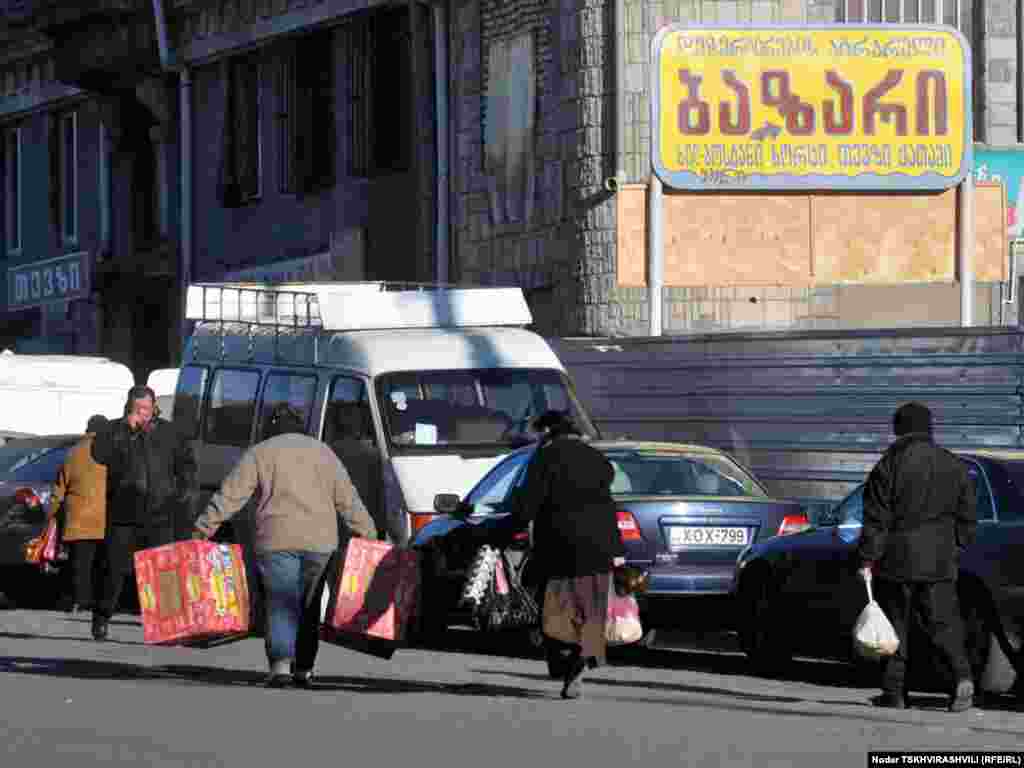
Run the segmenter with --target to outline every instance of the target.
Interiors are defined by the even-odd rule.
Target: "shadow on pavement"
[[[96,641],[87,632],[79,636],[72,636],[45,634],[19,633],[12,633],[0,632],[0,638],[20,640],[50,640],[84,642],[96,645]],[[136,641],[118,640],[113,638],[109,638],[103,643],[109,645],[132,645],[141,646],[145,644],[140,641]]]
[[[263,687],[265,674],[257,671],[190,665],[164,665],[153,667],[112,661],[19,657],[0,657],[0,674],[19,674],[90,680],[180,681],[221,686]],[[312,692],[346,692],[371,694],[432,693],[462,696],[533,698],[541,699],[549,698],[551,693],[519,687],[473,683],[442,683],[374,677],[326,676],[316,678]]]

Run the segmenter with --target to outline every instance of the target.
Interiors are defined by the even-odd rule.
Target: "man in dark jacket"
[[[974,692],[971,670],[964,650],[962,625],[956,591],[959,551],[974,541],[976,522],[975,490],[960,459],[934,443],[930,410],[918,403],[907,403],[896,411],[893,422],[897,438],[870,474],[864,490],[863,530],[859,546],[862,578],[876,577],[875,597],[895,629],[900,641],[899,650],[885,661],[879,706],[905,708],[905,677],[908,655],[908,623],[915,617],[937,650],[949,661],[957,682],[949,704],[950,711],[962,711],[972,705]]]
[[[169,544],[174,541],[177,518],[194,498],[196,463],[190,446],[170,422],[158,418],[155,393],[146,386],[136,386],[129,391],[124,418],[110,422],[109,427],[97,434],[92,447],[92,459],[108,468],[107,495],[107,570],[93,614],[92,631],[95,639],[101,641],[107,638],[109,620],[117,606],[125,581],[131,570],[136,550]]]

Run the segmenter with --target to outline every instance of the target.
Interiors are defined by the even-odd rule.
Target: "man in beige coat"
[[[376,536],[376,529],[343,464],[328,446],[304,433],[304,419],[294,408],[281,404],[273,410],[270,423],[272,436],[247,450],[195,523],[197,536],[211,537],[220,525],[235,515],[258,490],[259,498],[254,517],[257,563],[264,589],[266,613],[266,649],[269,666],[267,685],[282,688],[293,682],[301,687],[310,686],[319,640],[320,604],[328,561],[339,545],[338,516],[342,517],[353,534],[369,538]]]
[[[97,554],[106,532],[107,468],[92,460],[91,449],[96,432],[107,427],[107,419],[101,415],[94,415],[89,419],[85,437],[72,448],[60,470],[52,493],[47,519],[55,518],[63,505],[63,520],[57,521],[62,527],[62,540],[68,546],[69,560],[66,571],[70,582],[67,596],[71,600],[68,610],[73,613],[82,610],[91,610],[94,599],[93,575]]]

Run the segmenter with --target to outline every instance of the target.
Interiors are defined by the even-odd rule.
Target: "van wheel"
[[[792,659],[792,650],[776,629],[780,622],[776,592],[769,570],[763,569],[744,578],[739,595],[740,628],[739,639],[741,648],[758,674],[764,676],[775,676]]]

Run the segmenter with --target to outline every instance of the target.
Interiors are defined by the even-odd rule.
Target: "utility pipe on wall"
[[[448,29],[445,2],[438,2],[433,7],[435,66],[435,108],[436,122],[435,137],[437,156],[435,222],[435,281],[441,285],[449,281],[449,183],[448,52]]]
[[[964,327],[974,326],[974,305],[975,279],[974,270],[975,238],[975,187],[973,173],[969,172],[961,183],[957,194],[958,208],[958,232],[957,267],[960,283],[961,304],[960,325]]]
[[[180,120],[180,165],[181,177],[180,200],[180,234],[182,301],[181,337],[183,344],[187,334],[186,306],[188,285],[192,279],[192,190],[192,123],[191,72],[189,67],[185,66],[180,69],[179,90],[180,104],[179,108]]]
[[[648,240],[647,249],[649,256],[647,281],[648,285],[649,318],[650,324],[649,332],[651,336],[661,336],[663,329],[662,311],[663,303],[664,265],[663,188],[661,179],[652,170],[649,183],[647,199],[648,205]]]
[[[624,168],[625,158],[626,101],[625,88],[625,15],[625,0],[615,0],[614,13],[614,28],[613,32],[615,64],[615,117],[616,121],[615,132],[616,139],[615,154],[615,179],[617,184],[621,184],[627,181]]]
[[[162,0],[152,0],[154,16],[154,22],[156,31],[159,53],[162,66],[165,71],[172,69],[173,66],[169,46],[167,30],[167,23]]]

